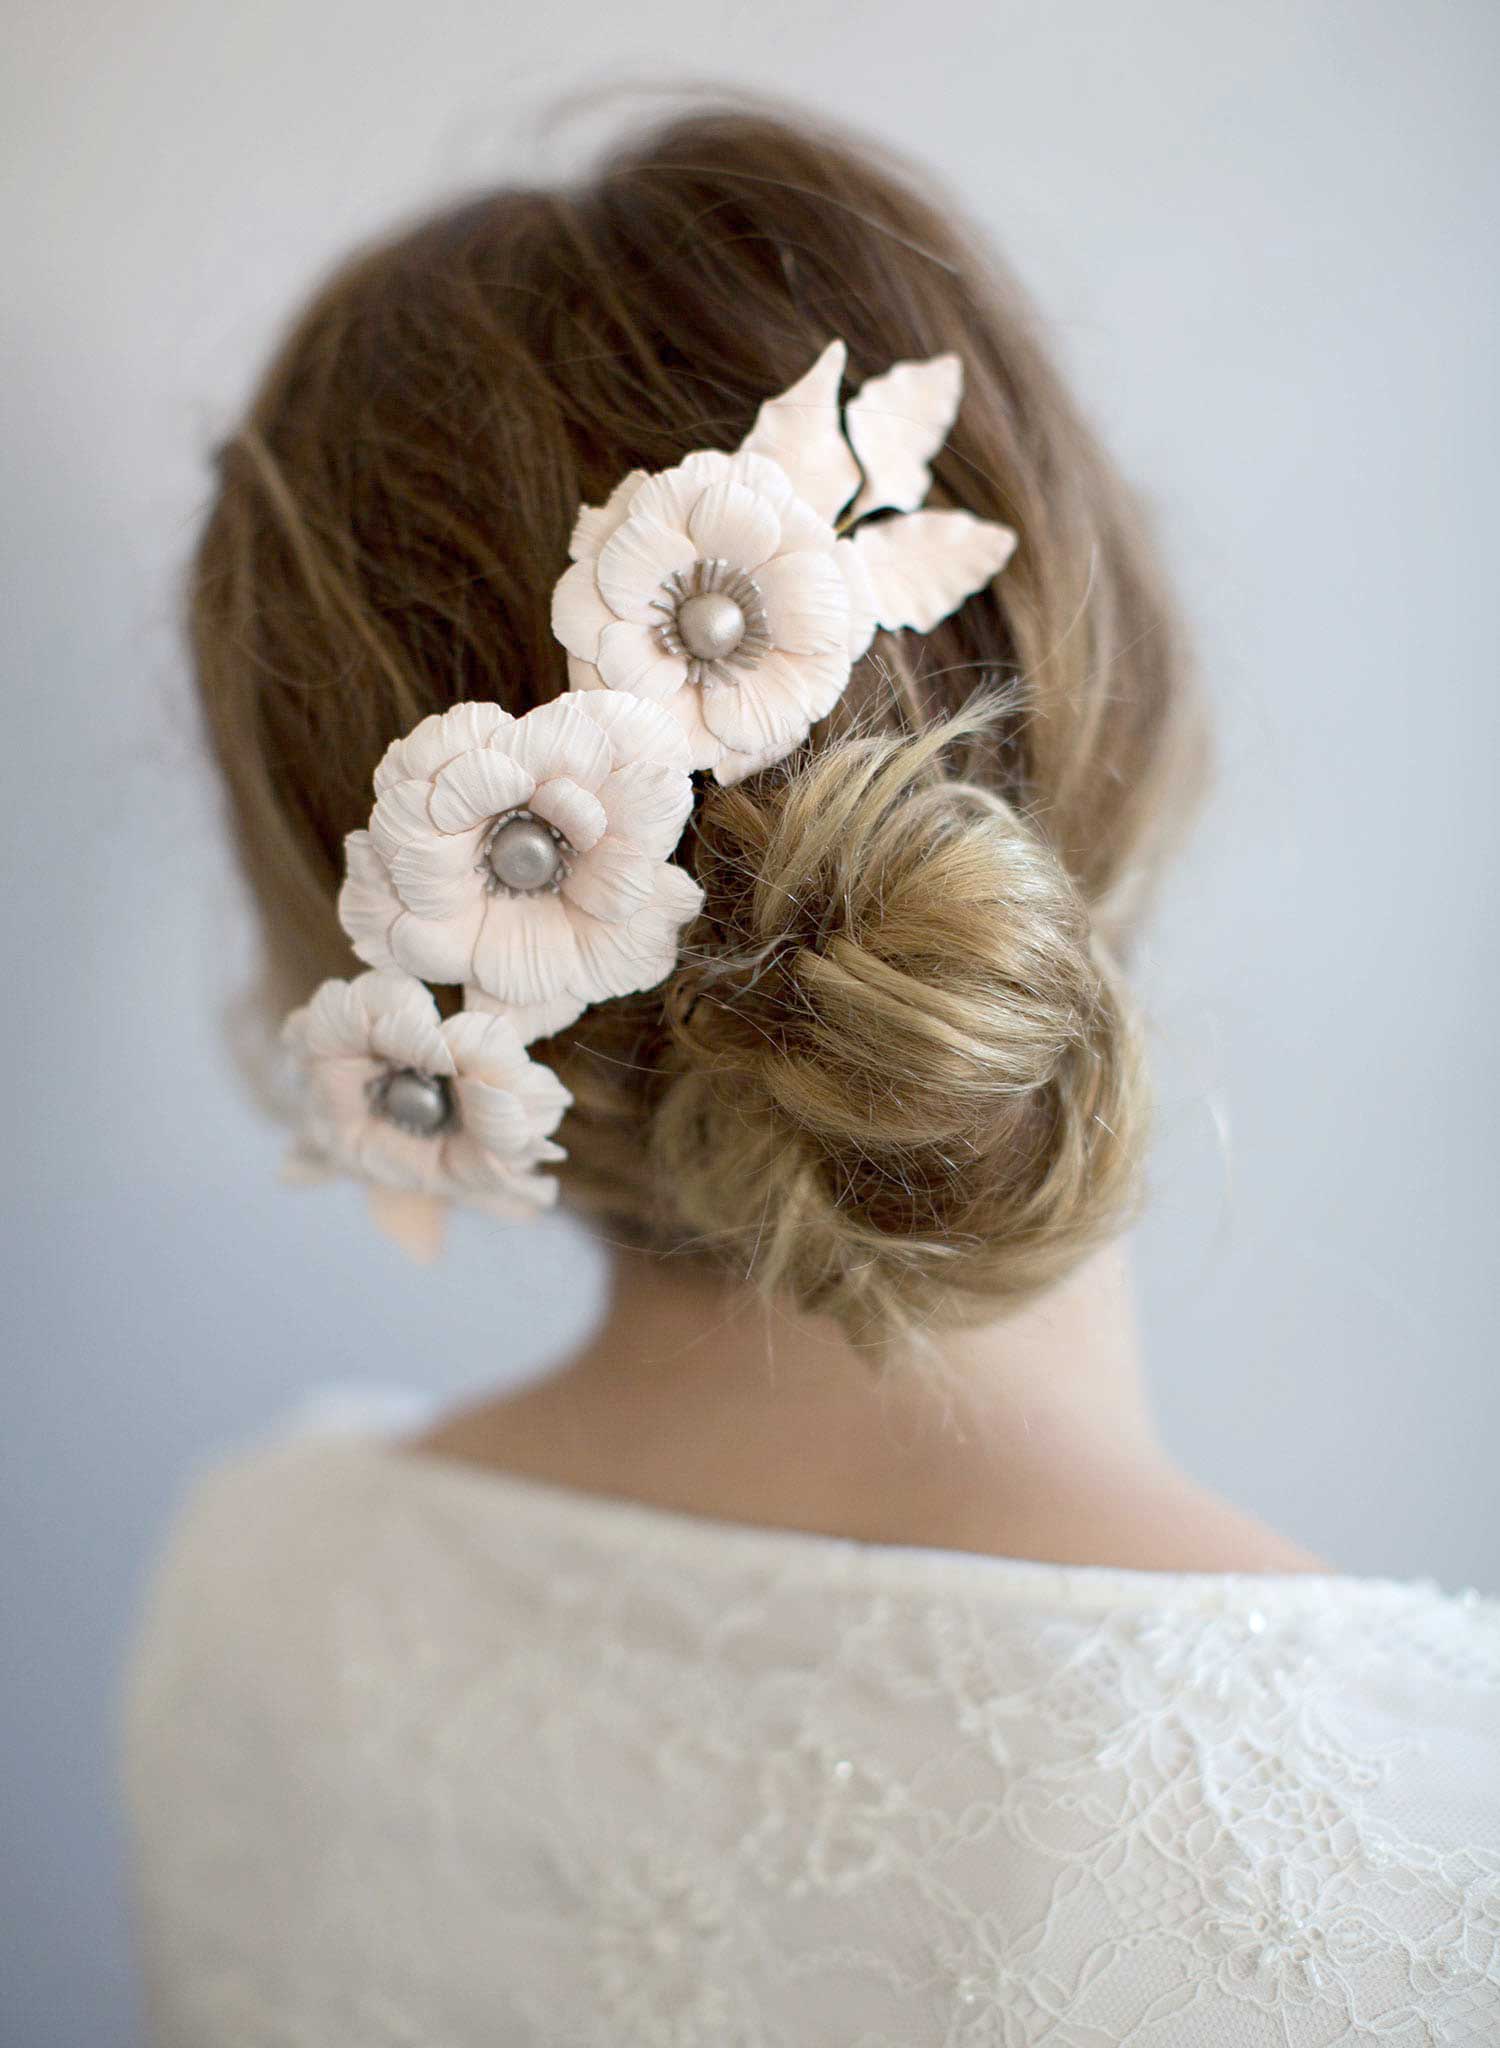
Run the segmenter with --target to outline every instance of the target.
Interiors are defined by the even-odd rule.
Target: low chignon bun
[[[688,1232],[763,1287],[872,1336],[998,1312],[1062,1275],[1090,1245],[1119,1227],[1135,1193],[1146,1100],[1135,1032],[1078,890],[1037,829],[997,792],[947,772],[953,750],[989,723],[984,712],[957,716],[914,737],[850,737],[759,781],[710,795],[699,816],[696,868],[708,891],[708,921],[669,995],[672,1076],[651,1127],[656,1167]]]

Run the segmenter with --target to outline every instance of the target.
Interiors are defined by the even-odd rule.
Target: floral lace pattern
[[[1433,2048],[1500,2043],[1500,1603],[1418,1581],[1110,1571],[897,1550],[707,1523],[443,1464],[368,1436],[302,1433],[220,1463],[199,1480],[156,1576],[127,1677],[124,1754],[141,1933],[160,2048],[929,2048]]]

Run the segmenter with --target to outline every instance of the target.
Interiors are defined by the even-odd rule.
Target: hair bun
[[[839,1318],[855,1336],[997,1313],[1058,1278],[1090,1245],[1120,1225],[1134,1191],[1145,1116],[1136,1038],[1078,890],[1045,840],[1001,796],[946,772],[952,748],[988,727],[994,715],[980,710],[908,738],[852,738],[831,745],[804,764],[710,796],[700,817],[698,871],[715,929],[678,975],[668,1004],[677,1050],[654,1130],[659,1162],[684,1223],[768,1288]]]

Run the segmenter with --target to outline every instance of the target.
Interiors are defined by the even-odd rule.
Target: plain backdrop
[[[596,1258],[564,1221],[516,1239],[468,1226],[436,1272],[411,1268],[374,1236],[352,1191],[289,1192],[276,1183],[280,1142],[242,1098],[222,1043],[222,1013],[247,963],[247,932],[190,708],[173,613],[213,445],[292,302],[347,244],[417,204],[485,181],[573,172],[600,136],[598,112],[548,120],[560,95],[629,86],[649,112],[684,79],[776,92],[874,130],[929,163],[993,229],[1040,299],[1058,350],[1158,517],[1194,621],[1222,735],[1220,794],[1170,889],[1142,970],[1162,1100],[1153,1212],[1139,1235],[1142,1308],[1165,1433],[1195,1473],[1347,1569],[1500,1588],[1495,1281],[1496,431],[1497,11],[1484,0],[1154,0],[859,0],[586,0],[567,11],[447,0],[10,0],[5,22],[0,521],[4,665],[4,1274],[0,1992],[6,2048],[115,2048],[138,2040],[112,1781],[115,1678],[146,1568],[189,1466],[329,1381],[412,1387],[441,1398],[533,1370],[583,1332],[596,1302]]]

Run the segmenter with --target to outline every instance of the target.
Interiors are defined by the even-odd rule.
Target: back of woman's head
[[[1133,507],[1066,397],[1017,296],[951,214],[865,148],[762,114],[705,111],[630,142],[578,189],[499,191],[443,213],[349,262],[299,318],[221,461],[191,590],[196,669],[243,860],[264,915],[271,1004],[285,1006],[352,963],[335,911],[346,834],[364,823],[379,757],[424,715],[479,698],[520,714],[568,687],[548,611],[580,503],[601,503],[629,470],[665,470],[695,448],[736,448],[767,398],[797,380],[833,336],[848,343],[851,380],[951,351],[964,365],[963,406],[935,469],[931,500],[1015,529],[1019,546],[1001,577],[926,634],[880,632],[805,748],[729,789],[704,784],[677,853],[707,893],[666,984],[598,1005],[535,1050],[567,1083],[565,1194],[632,1243],[696,1254],[863,1335],[996,1314],[1055,1280],[1130,1214],[1144,1137],[1144,1084],[1118,963],[1154,868],[1193,791],[1201,748],[1176,633]]]

